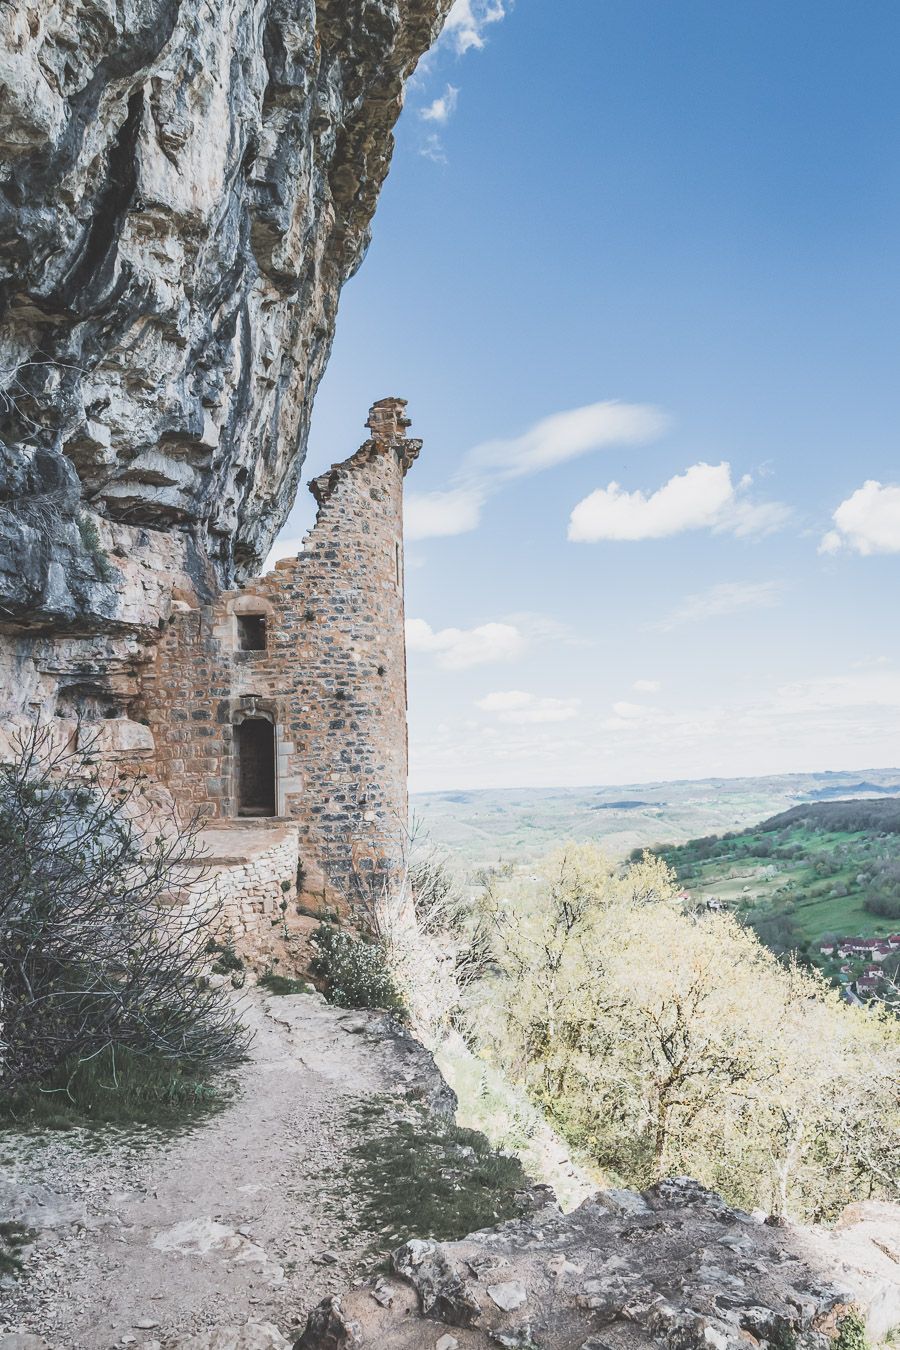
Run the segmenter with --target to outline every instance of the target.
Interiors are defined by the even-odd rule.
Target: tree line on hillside
[[[766,820],[756,828],[763,833],[799,826],[816,831],[845,832],[869,831],[895,834],[900,833],[900,798],[867,800],[863,799],[799,804]]]

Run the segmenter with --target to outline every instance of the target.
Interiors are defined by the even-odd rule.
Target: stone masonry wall
[[[215,917],[211,925],[218,940],[231,944],[256,968],[301,969],[308,963],[309,952],[304,940],[312,925],[297,913],[297,868],[298,852],[297,825],[242,822],[237,830],[212,828],[203,832],[202,842],[207,851],[202,880],[196,890]]]
[[[197,609],[184,606],[173,615],[159,643],[155,663],[145,675],[138,710],[155,740],[155,772],[182,806],[221,822],[238,814],[236,728],[245,717],[262,718],[274,723],[277,766],[276,816],[298,822],[303,892],[332,892],[352,903],[397,864],[408,811],[402,528],[402,480],[420,445],[405,438],[404,401],[392,399],[374,405],[367,424],[372,434],[358,451],[310,485],[319,505],[318,517],[299,557],[280,561],[272,572]],[[240,650],[238,623],[240,615],[262,615],[267,625],[265,650]]]

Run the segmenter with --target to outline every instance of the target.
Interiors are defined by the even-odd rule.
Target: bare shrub
[[[150,1055],[202,1072],[237,1061],[247,1041],[234,1008],[202,978],[210,925],[217,918],[201,880],[197,819],[184,828],[153,799],[144,780],[113,771],[89,751],[62,750],[45,727],[21,733],[15,763],[0,765],[0,1083],[8,1089],[49,1076],[63,1064],[79,1065],[110,1050]]]

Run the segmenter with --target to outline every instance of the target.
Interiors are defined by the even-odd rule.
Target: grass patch
[[[111,565],[102,547],[100,537],[95,522],[89,515],[81,514],[77,517],[77,525],[83,545],[94,561],[101,580],[109,582],[113,580],[117,575],[116,569]]]
[[[22,1251],[28,1244],[32,1236],[29,1230],[16,1221],[0,1221],[0,1277],[9,1276],[18,1277],[23,1269]]]
[[[87,1125],[175,1127],[190,1124],[225,1104],[229,1096],[224,1082],[192,1074],[180,1065],[156,1056],[141,1056],[119,1048],[114,1055],[111,1049],[84,1063],[63,1063],[48,1080],[21,1086],[0,1100],[0,1128],[70,1129]]]
[[[346,1218],[357,1230],[374,1234],[373,1249],[384,1252],[413,1237],[446,1240],[459,1239],[472,1232],[524,1214],[532,1208],[530,1183],[518,1158],[496,1152],[482,1133],[428,1118],[422,1110],[412,1119],[391,1119],[387,1113],[397,1105],[380,1097],[354,1106],[349,1122],[360,1138],[348,1151],[349,1174],[355,1195]]]
[[[282,996],[309,993],[312,987],[307,981],[287,977],[270,972],[259,978],[258,985],[272,994]]]

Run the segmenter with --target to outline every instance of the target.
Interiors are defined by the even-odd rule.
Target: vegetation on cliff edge
[[[651,855],[620,869],[592,845],[576,845],[551,856],[529,877],[507,870],[488,877],[471,921],[491,933],[491,957],[481,978],[470,984],[455,1015],[475,1049],[527,1090],[569,1142],[599,1166],[610,1180],[640,1189],[669,1174],[690,1174],[737,1205],[805,1218],[830,1219],[850,1200],[876,1196],[896,1198],[900,1161],[900,1128],[895,1091],[900,1055],[897,1022],[883,1010],[846,1007],[818,974],[780,961],[729,914],[684,912],[672,871]]]

